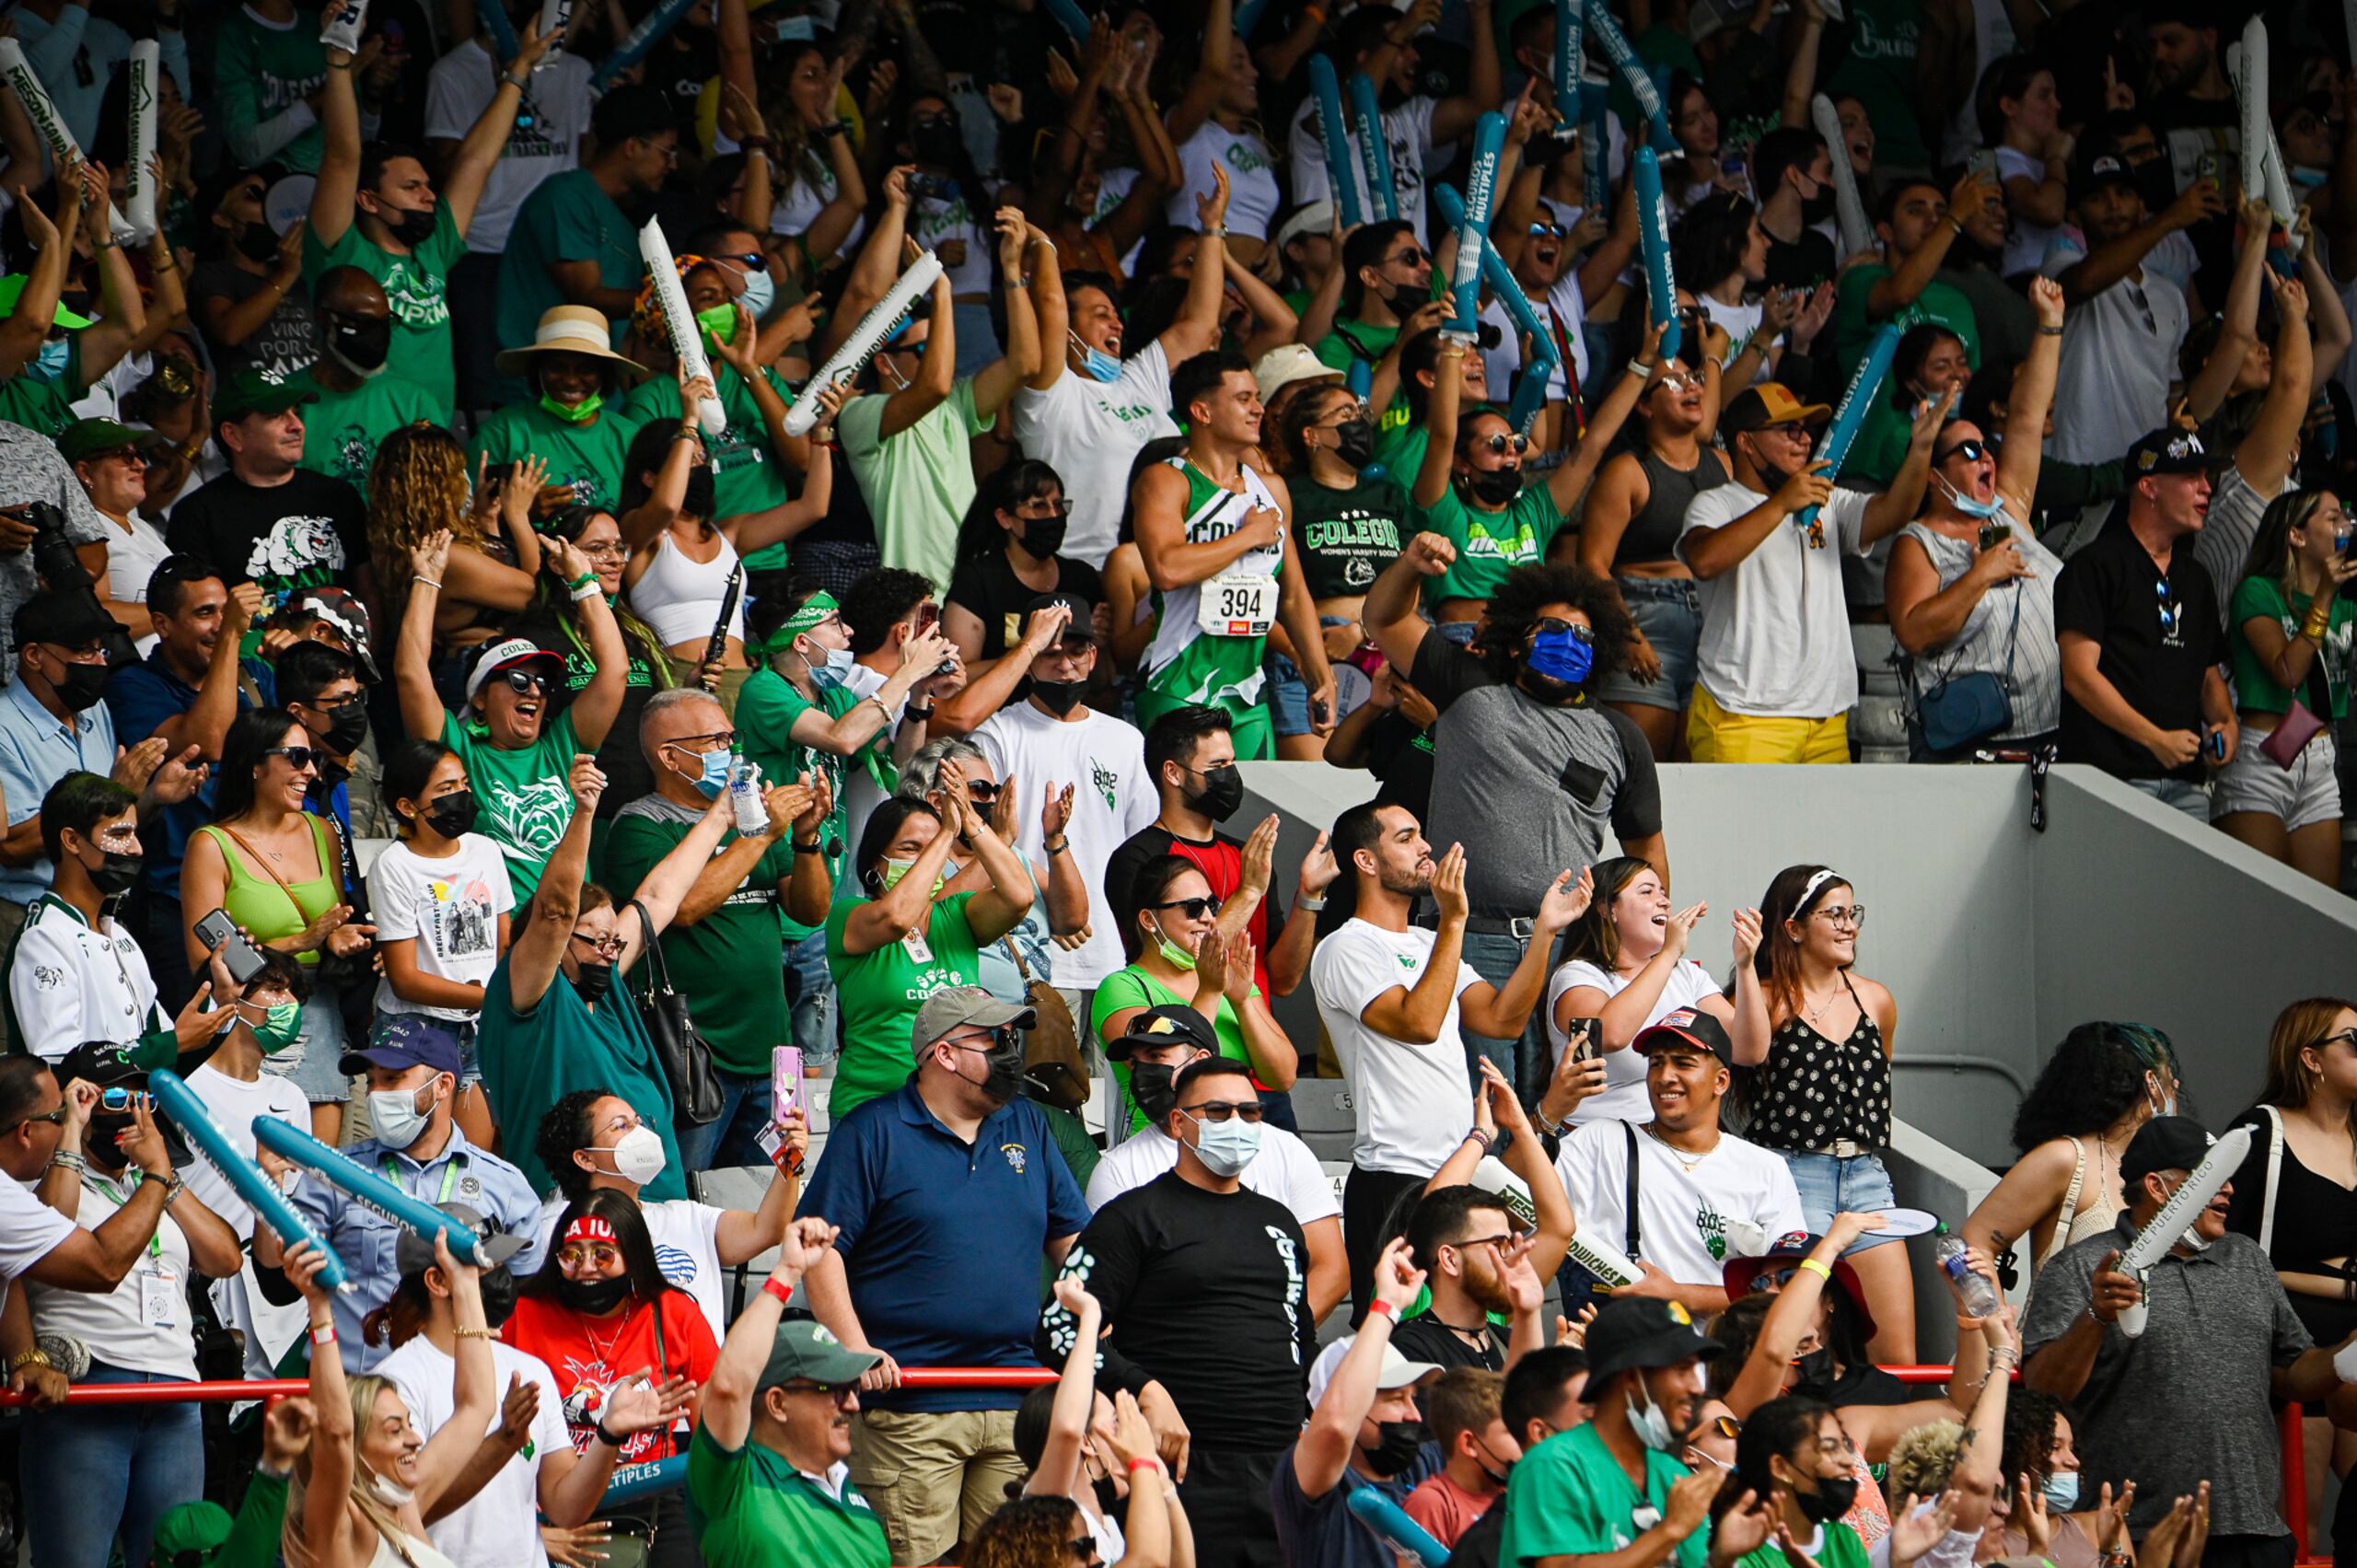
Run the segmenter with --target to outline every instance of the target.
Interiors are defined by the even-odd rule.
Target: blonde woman
[[[529,521],[529,508],[546,477],[545,465],[528,457],[512,465],[495,494],[482,482],[488,459],[470,467],[463,447],[447,429],[421,423],[395,431],[381,444],[370,473],[368,501],[374,571],[390,620],[399,625],[413,574],[412,554],[427,539],[446,531],[452,540],[442,591],[435,608],[434,655],[444,661],[499,634],[505,621],[531,605],[542,552]]]

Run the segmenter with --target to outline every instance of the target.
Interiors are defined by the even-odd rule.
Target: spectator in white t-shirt
[[[1123,1035],[1103,1044],[1107,1059],[1127,1063],[1130,1093],[1148,1123],[1108,1152],[1088,1179],[1085,1196],[1092,1212],[1101,1210],[1123,1193],[1148,1183],[1178,1165],[1179,1145],[1165,1130],[1176,1101],[1175,1076],[1188,1063],[1217,1052],[1217,1040],[1209,1020],[1190,1005],[1157,1005],[1133,1014]],[[1317,1157],[1297,1134],[1263,1121],[1258,1155],[1241,1172],[1242,1186],[1285,1205],[1299,1223],[1306,1242],[1307,1272],[1306,1289],[1312,1322],[1321,1321],[1341,1298],[1349,1283],[1339,1204]]]
[[[1644,1279],[1613,1294],[1672,1298],[1697,1315],[1723,1310],[1728,1301],[1721,1276],[1724,1260],[1763,1251],[1769,1240],[1805,1226],[1799,1195],[1782,1157],[1720,1129],[1720,1103],[1732,1077],[1734,1048],[1717,1018],[1698,1009],[1682,1007],[1643,1030],[1630,1049],[1646,1063],[1650,1117],[1642,1123],[1619,1118],[1588,1122],[1563,1140],[1556,1162],[1583,1234],[1594,1246],[1622,1252],[1638,1264]],[[1627,1199],[1637,1194],[1633,1217]]]
[[[646,1202],[640,1191],[661,1172],[666,1157],[661,1140],[629,1103],[604,1087],[585,1087],[565,1095],[543,1116],[536,1134],[535,1156],[557,1184],[545,1201],[539,1221],[539,1237],[547,1243],[566,1207],[591,1191],[616,1190],[638,1202],[662,1272],[669,1284],[693,1297],[718,1337],[724,1336],[734,1306],[726,1297],[723,1275],[779,1245],[795,1211],[808,1140],[805,1113],[799,1106],[783,1109],[776,1119],[781,1137],[774,1158],[775,1171],[756,1211],[726,1210],[691,1199]]]
[[[1344,811],[1331,830],[1332,854],[1341,869],[1322,914],[1310,971],[1320,1019],[1352,1085],[1355,1124],[1352,1166],[1343,1194],[1345,1249],[1352,1267],[1354,1318],[1364,1316],[1375,1259],[1392,1233],[1391,1210],[1421,1189],[1462,1142],[1472,1122],[1463,1030],[1510,1041],[1521,1033],[1543,990],[1546,967],[1559,934],[1588,908],[1590,882],[1585,871],[1562,870],[1543,895],[1522,960],[1502,987],[1484,981],[1460,956],[1469,916],[1463,851],[1454,844],[1436,860],[1413,813],[1397,805],[1367,804]],[[1437,930],[1410,924],[1415,901],[1428,895],[1439,905]]]
[[[514,894],[500,845],[470,830],[480,807],[461,758],[436,738],[409,741],[385,761],[380,794],[400,826],[401,838],[379,852],[367,875],[370,907],[376,918],[381,973],[374,1004],[379,1018],[415,1011],[449,1024],[463,1047],[456,1113],[471,1143],[491,1147],[495,1129],[482,1087],[475,1041],[485,985],[509,945]]]
[[[1646,1063],[1629,1048],[1639,1034],[1676,1009],[1694,1007],[1713,1016],[1751,1055],[1765,1052],[1771,1025],[1751,960],[1762,935],[1758,910],[1739,908],[1733,912],[1736,998],[1731,1002],[1703,967],[1685,956],[1691,931],[1708,912],[1704,902],[1673,912],[1667,887],[1650,862],[1621,855],[1591,866],[1596,895],[1566,938],[1566,960],[1550,980],[1546,1026],[1554,1054],[1559,1061],[1575,1020],[1595,1020],[1585,1043],[1603,1059],[1604,1088],[1573,1108],[1569,1119],[1573,1125],[1611,1118],[1635,1120],[1647,1114]],[[1541,1121],[1539,1130],[1552,1134],[1562,1130]]]
[[[471,1568],[548,1568],[539,1519],[561,1530],[582,1524],[597,1512],[622,1449],[602,1439],[669,1424],[687,1408],[689,1391],[677,1386],[660,1390],[644,1378],[618,1384],[598,1407],[598,1437],[577,1452],[565,1422],[564,1400],[571,1388],[540,1358],[494,1338],[488,1342],[502,1398],[474,1465],[487,1465],[504,1448],[505,1458],[467,1501],[428,1521],[428,1538],[452,1562]],[[394,1349],[375,1369],[401,1396],[419,1437],[430,1439],[454,1414],[458,1326],[449,1286],[435,1260],[432,1244],[403,1229],[394,1241],[401,1280],[383,1314]],[[486,1326],[495,1330],[513,1307],[516,1285],[505,1266],[528,1238],[492,1232],[482,1215],[463,1204],[439,1206],[476,1234]]]

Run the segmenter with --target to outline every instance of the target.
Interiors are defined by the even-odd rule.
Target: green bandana
[[[544,392],[540,399],[540,406],[554,417],[568,424],[581,424],[595,417],[602,407],[602,393],[593,392],[576,405],[565,405]]]
[[[764,656],[790,650],[795,637],[813,629],[829,616],[839,611],[839,603],[831,595],[822,590],[814,594],[792,613],[755,651]]]

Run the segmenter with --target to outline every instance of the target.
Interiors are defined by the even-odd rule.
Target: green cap
[[[770,1355],[757,1386],[756,1394],[794,1380],[805,1380],[824,1385],[852,1384],[881,1360],[878,1352],[851,1352],[826,1328],[813,1320],[800,1319],[779,1324]]]
[[[168,1563],[182,1552],[192,1551],[208,1558],[226,1541],[233,1526],[232,1516],[221,1504],[208,1501],[198,1501],[179,1504],[161,1516],[153,1531],[151,1555],[157,1562]]]
[[[247,367],[228,377],[214,398],[213,415],[216,423],[238,420],[254,413],[276,414],[301,404],[318,401],[317,394],[308,375],[288,376],[268,368]]]
[[[828,592],[822,590],[815,593],[794,611],[755,651],[760,655],[766,656],[789,650],[795,637],[814,628],[829,616],[840,612],[840,603]]]
[[[14,310],[29,279],[28,274],[11,274],[0,278],[0,315],[13,315]],[[82,330],[94,324],[90,319],[67,309],[61,304],[55,308],[52,325],[71,330]]]
[[[141,438],[139,433],[115,421],[100,418],[85,418],[71,424],[57,437],[56,444],[61,454],[69,464],[81,462],[99,456],[138,447]]]

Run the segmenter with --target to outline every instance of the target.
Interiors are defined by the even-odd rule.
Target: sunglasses
[[[765,265],[765,258],[760,251],[737,253],[722,252],[708,256],[706,260],[714,260],[734,262],[751,270],[762,269]]]
[[[1934,453],[1933,461],[1935,465],[1944,463],[1953,458],[1960,455],[1968,461],[1978,461],[1988,455],[1988,449],[1982,441],[1977,438],[1967,438],[1956,443],[1944,452]]]
[[[1183,1113],[1199,1121],[1223,1123],[1238,1115],[1248,1123],[1256,1123],[1262,1121],[1264,1107],[1256,1099],[1243,1102],[1213,1101],[1191,1107],[1178,1107]]]
[[[1519,456],[1528,450],[1529,439],[1526,435],[1519,433],[1509,434],[1496,433],[1472,443],[1470,447],[1488,450],[1493,454],[1503,455],[1510,450]]]
[[[1413,267],[1422,263],[1428,259],[1426,252],[1420,247],[1411,246],[1406,250],[1385,258],[1385,264],[1407,267]]]
[[[274,756],[284,758],[294,772],[313,771],[320,754],[306,745],[288,747],[276,747],[265,749],[261,754],[265,757]]]
[[[510,690],[519,695],[540,692],[544,693],[550,690],[550,680],[546,675],[538,671],[524,669],[507,669],[499,673]]]
[[[624,948],[626,939],[618,934],[602,938],[594,938],[576,932],[570,935],[571,941],[582,944],[599,955],[610,958],[619,958]]]
[[[51,1111],[42,1113],[29,1114],[10,1125],[7,1131],[14,1132],[18,1128],[34,1122],[45,1122],[62,1126],[65,1119],[65,1107],[62,1104]]]
[[[830,1384],[797,1380],[779,1385],[782,1391],[791,1394],[818,1395],[838,1402],[858,1392],[856,1383]]]
[[[2166,579],[2160,579],[2155,585],[2159,622],[2164,634],[2173,636],[2179,631],[2185,608],[2175,597],[2171,586]]]
[[[1561,239],[1566,237],[1568,232],[1563,226],[1550,222],[1533,222],[1528,228],[1528,237],[1533,238],[1550,238]]]
[[[102,1112],[127,1113],[136,1106],[148,1101],[150,1097],[139,1092],[121,1086],[111,1086],[101,1091],[99,1104]]]
[[[995,802],[1002,791],[1003,786],[999,784],[986,781],[970,780],[967,784],[968,796],[975,803],[987,806]]]
[[[1577,642],[1593,646],[1595,638],[1592,626],[1544,616],[1536,621],[1533,629],[1534,634],[1568,633]]]
[[[1217,915],[1222,906],[1221,900],[1215,896],[1183,899],[1147,906],[1155,911],[1175,909],[1181,911],[1188,920],[1199,919],[1207,914]]]

